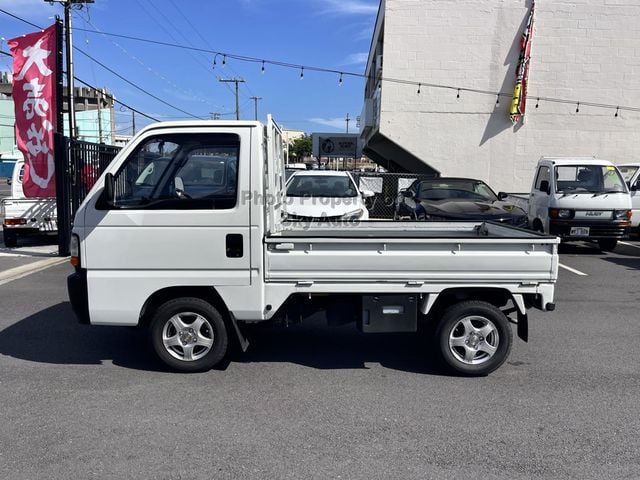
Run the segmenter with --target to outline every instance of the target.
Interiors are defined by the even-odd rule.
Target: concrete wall
[[[513,126],[508,117],[510,99],[504,96],[496,106],[496,97],[463,92],[457,100],[456,91],[423,87],[418,95],[415,86],[382,82],[380,131],[446,175],[476,177],[489,182],[496,190],[527,191],[530,187],[535,163],[541,155],[594,155],[620,163],[640,160],[640,112],[623,112],[615,119],[615,110],[584,106],[576,113],[576,105],[542,102],[535,108],[537,96],[640,107],[640,0],[537,0],[529,85],[529,98],[524,123]],[[513,91],[521,39],[531,0],[386,0],[384,15],[384,78],[388,77],[508,93]]]

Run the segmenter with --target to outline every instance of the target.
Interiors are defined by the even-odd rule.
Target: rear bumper
[[[549,233],[560,237],[564,239],[580,240],[589,239],[620,239],[629,237],[630,227],[630,221],[597,222],[562,220],[555,220],[550,220],[549,229]],[[589,227],[589,236],[571,236],[571,230],[574,227]]]
[[[88,302],[87,273],[86,269],[79,269],[74,273],[67,277],[68,294],[72,309],[80,324],[90,324],[90,320]]]

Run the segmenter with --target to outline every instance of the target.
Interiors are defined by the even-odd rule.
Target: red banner
[[[56,193],[54,170],[54,138],[56,119],[56,26],[55,24],[45,30],[25,35],[8,41],[13,57],[13,97],[15,110],[17,137],[17,144],[25,159],[25,168],[23,182],[23,190],[26,197],[54,197]]]

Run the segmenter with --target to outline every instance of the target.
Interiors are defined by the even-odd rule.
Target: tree
[[[304,159],[306,157],[310,157],[312,153],[312,139],[310,135],[306,135],[295,139],[291,144],[289,149],[289,153],[290,157],[294,157],[298,160]]]

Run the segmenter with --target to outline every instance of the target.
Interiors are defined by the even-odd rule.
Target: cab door
[[[548,234],[548,210],[550,202],[550,193],[554,187],[550,182],[551,177],[550,172],[550,167],[546,165],[540,165],[537,170],[535,179],[529,199],[529,218],[530,228],[537,229],[541,229]]]
[[[243,201],[242,192],[249,192],[250,147],[253,128],[249,126],[234,128],[160,128],[150,130],[136,142],[125,157],[109,168],[114,177],[114,196],[112,204],[106,204],[103,195],[95,196],[85,208],[84,227],[83,267],[87,268],[87,284],[92,324],[109,323],[135,324],[145,301],[153,293],[164,288],[180,286],[241,286],[250,284],[249,203]]]

